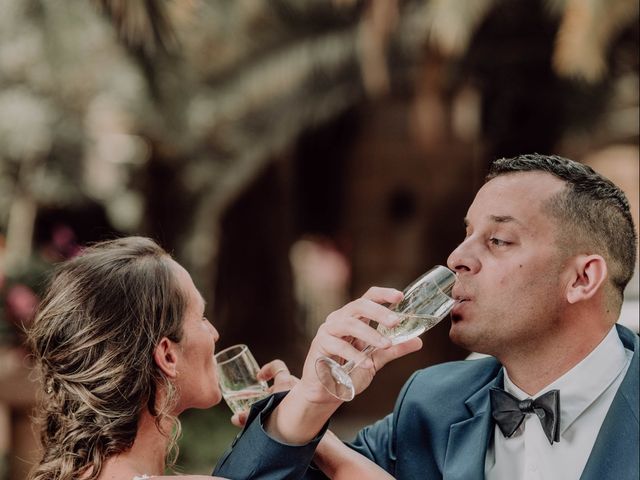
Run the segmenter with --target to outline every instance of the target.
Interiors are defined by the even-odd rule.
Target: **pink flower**
[[[16,284],[9,288],[5,300],[8,312],[12,320],[19,325],[27,325],[32,321],[39,302],[37,295],[27,286],[20,284]]]

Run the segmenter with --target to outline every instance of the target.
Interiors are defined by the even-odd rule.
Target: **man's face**
[[[491,354],[501,359],[513,352],[534,348],[552,334],[565,304],[562,274],[565,264],[556,243],[558,223],[543,207],[544,202],[564,188],[564,182],[549,174],[540,172],[524,172],[499,176],[486,183],[479,191],[467,214],[466,222],[466,239],[449,255],[448,266],[459,275],[452,294],[463,301],[452,312],[451,340],[469,350]]]

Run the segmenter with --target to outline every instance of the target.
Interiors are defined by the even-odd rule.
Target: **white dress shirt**
[[[564,375],[531,397],[535,398],[553,389],[560,389],[560,441],[550,445],[537,416],[528,414],[521,425],[509,439],[504,436],[496,424],[494,433],[494,439],[489,446],[485,460],[485,476],[487,480],[546,480],[555,479],[566,480],[579,479],[586,464],[601,426],[617,391],[631,362],[632,352],[625,349],[614,327],[597,347],[584,359]],[[504,389],[520,400],[530,397],[511,382],[504,367]]]

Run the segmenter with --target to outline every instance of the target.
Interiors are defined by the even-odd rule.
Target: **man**
[[[616,186],[583,165],[557,156],[526,155],[496,161],[467,213],[465,240],[449,255],[448,264],[458,275],[453,295],[459,302],[452,312],[450,338],[466,349],[492,355],[486,359],[447,363],[416,372],[402,389],[393,413],[361,431],[350,446],[398,478],[493,479],[567,479],[638,478],[640,469],[638,336],[616,324],[623,298],[622,293],[634,270],[637,238],[626,198]],[[314,340],[301,380],[274,410],[275,400],[260,415],[267,433],[256,427],[255,413],[244,435],[280,445],[290,464],[301,467],[295,449],[314,448],[319,438],[311,440],[335,407],[330,398],[321,394],[309,368],[315,357],[340,337],[354,337],[367,341],[358,315],[380,321],[390,314],[372,308],[371,303],[389,301],[392,293],[386,290],[349,304],[331,315]],[[328,471],[345,446],[329,435],[316,450],[315,464]],[[358,381],[361,389],[367,385],[376,369],[402,353],[381,350],[373,365],[366,365]],[[357,358],[342,339],[343,358]],[[285,424],[294,420],[299,427],[293,434]],[[243,478],[223,469],[217,474]],[[269,476],[268,465],[255,474]],[[297,446],[285,446],[277,441],[291,441]],[[311,468],[308,477],[321,475]]]

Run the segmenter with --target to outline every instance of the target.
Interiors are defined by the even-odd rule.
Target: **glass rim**
[[[222,365],[232,361],[249,351],[248,345],[244,344],[237,344],[228,347],[215,354],[214,356],[218,365]],[[234,349],[239,349],[239,352],[224,360],[218,361],[219,356],[228,352]]]
[[[402,291],[405,296],[413,292],[416,287],[424,282],[426,276],[435,271],[440,270],[449,274],[448,276],[452,277],[454,284],[457,279],[456,272],[452,270],[446,266],[442,265],[436,265],[431,268],[422,274],[411,283]],[[437,281],[433,280],[431,281],[441,293],[451,298],[451,295],[445,292],[438,283]],[[453,284],[450,285],[453,287]]]

